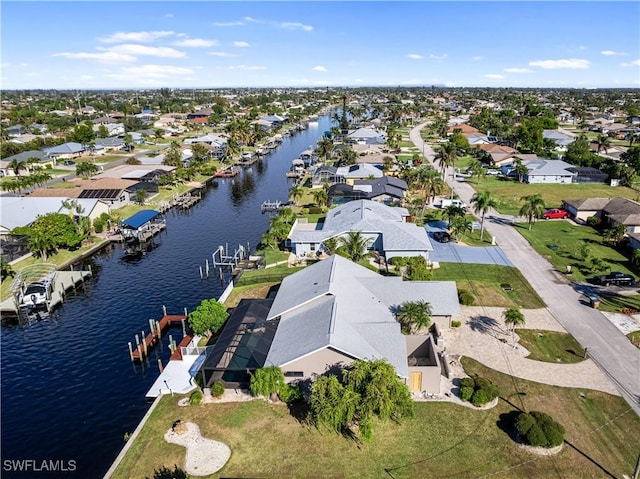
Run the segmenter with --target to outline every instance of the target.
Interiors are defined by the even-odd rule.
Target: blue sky
[[[1,1],[1,89],[49,88],[68,89],[185,87],[276,87],[438,85],[478,87],[640,87],[640,2],[557,2],[553,1],[530,2],[396,2],[388,1],[366,2],[217,2],[123,1],[101,2],[15,2]]]

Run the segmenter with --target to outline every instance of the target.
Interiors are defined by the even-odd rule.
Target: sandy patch
[[[231,454],[231,450],[226,444],[213,440],[202,437],[198,425],[188,422],[177,426],[184,426],[170,429],[165,433],[164,438],[167,442],[180,445],[186,447],[185,470],[188,474],[202,476],[213,474],[221,469],[229,459]]]

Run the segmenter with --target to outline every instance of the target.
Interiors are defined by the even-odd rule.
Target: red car
[[[569,217],[569,212],[563,209],[553,208],[554,209],[549,209],[544,212],[542,216],[545,219],[560,219]]]

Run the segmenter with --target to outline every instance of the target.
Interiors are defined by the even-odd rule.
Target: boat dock
[[[91,271],[75,271],[56,271],[54,277],[52,291],[46,305],[47,310],[50,311],[64,302],[67,292],[72,289],[75,291],[81,282],[84,286],[84,281],[93,275]],[[19,316],[20,312],[17,296],[13,296],[5,300],[0,303],[0,314],[3,315],[7,314],[12,315]]]
[[[172,359],[181,359],[181,347],[186,346],[191,341],[192,336],[186,334],[186,327],[187,315],[167,315],[164,309],[165,315],[159,320],[149,319],[150,333],[145,336],[143,331],[140,336],[136,333],[135,338],[136,345],[134,349],[132,342],[128,342],[129,354],[132,362],[141,362],[149,356],[149,352],[160,342],[166,329],[175,326],[181,326],[183,331],[184,337],[179,346],[171,340],[170,348],[172,352]],[[175,354],[179,355],[174,358]]]

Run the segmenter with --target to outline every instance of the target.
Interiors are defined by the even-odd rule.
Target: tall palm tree
[[[301,199],[304,193],[304,188],[296,182],[289,190],[289,197],[293,199],[294,203],[297,205],[298,200]]]
[[[446,218],[449,224],[449,227],[451,227],[451,223],[453,222],[454,218],[465,217],[465,211],[461,206],[453,205],[449,205],[442,210],[441,214],[443,218]]]
[[[27,170],[27,166],[26,163],[14,158],[14,159],[9,162],[8,167],[8,168],[12,170],[15,176],[20,176],[20,170]]]
[[[545,207],[544,200],[540,194],[532,194],[534,195],[523,196],[521,199],[524,203],[519,212],[520,216],[526,216],[528,221],[528,229],[531,231],[532,225],[536,218],[540,217],[544,211]]]
[[[338,238],[338,244],[339,246],[338,253],[346,257],[354,262],[358,262],[366,256],[368,248],[372,239],[364,237],[360,231],[356,231],[354,232],[348,232],[346,236]]]
[[[329,161],[332,155],[334,148],[334,144],[332,140],[328,137],[324,137],[318,141],[316,152],[319,157],[323,159],[325,163]]]
[[[481,192],[475,193],[471,199],[471,204],[473,207],[475,213],[481,214],[481,241],[483,241],[484,223],[486,213],[492,208],[495,208],[497,204],[496,200],[492,197],[490,191]]]
[[[603,149],[606,155],[608,151],[609,150],[607,149],[611,147],[611,138],[607,135],[601,135],[598,137],[597,144],[597,153],[599,153],[601,149]]]
[[[502,315],[506,324],[510,330],[512,334],[512,339],[515,344],[515,328],[519,326],[523,326],[526,321],[524,315],[518,308],[513,307],[507,309],[503,311]]]
[[[314,198],[315,203],[320,207],[325,206],[327,206],[328,196],[327,191],[324,189],[314,189],[311,193],[313,198]]]
[[[522,183],[525,175],[527,175],[529,171],[527,167],[522,162],[519,158],[514,161],[514,166],[513,170],[516,174],[518,177],[518,183]]]
[[[401,325],[402,330],[404,334],[412,334],[424,327],[428,327],[431,323],[431,319],[432,311],[430,303],[423,300],[416,301],[408,301],[401,304],[396,314],[396,318]]]
[[[473,224],[471,219],[463,215],[464,216],[457,216],[453,217],[449,225],[449,229],[452,237],[457,240],[461,234],[466,233],[471,233],[473,229]]]
[[[447,178],[446,177],[446,171],[448,167],[453,167],[457,158],[457,152],[456,145],[452,143],[447,143],[442,145],[436,155],[435,160],[440,166],[442,171],[443,179]]]

